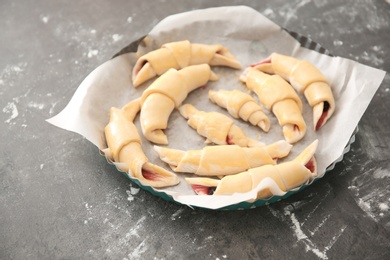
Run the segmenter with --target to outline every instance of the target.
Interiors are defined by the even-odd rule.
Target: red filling
[[[306,168],[310,170],[310,172],[314,173],[315,171],[315,164],[313,159],[311,159],[305,166]]]
[[[159,180],[160,178],[160,177],[157,173],[148,171],[143,169],[142,170],[142,175],[145,179],[153,181]]]
[[[140,65],[139,67],[135,72],[135,74],[136,76],[147,62],[145,59],[142,64],[141,63],[141,67]]]
[[[232,137],[228,135],[226,138],[226,143],[229,145],[233,145],[236,143],[233,142],[233,138]]]
[[[201,185],[194,184],[192,185],[191,186],[193,190],[194,190],[196,194],[201,195],[212,195],[214,193],[215,189],[215,187],[209,187]]]
[[[271,60],[269,59],[265,60],[264,60],[254,64],[251,64],[250,67],[255,67],[262,64],[267,64],[271,63]]]
[[[316,127],[315,128],[316,131],[323,125],[324,121],[328,114],[328,111],[330,107],[328,102],[324,102],[324,105],[323,112],[320,118],[317,123]]]

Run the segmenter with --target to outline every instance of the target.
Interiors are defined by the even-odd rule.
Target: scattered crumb
[[[128,196],[127,200],[131,202],[132,201],[134,200],[134,195],[138,194],[140,190],[140,188],[130,187],[130,190],[126,190],[126,192]]]
[[[141,188],[130,187],[130,193],[133,195],[135,195],[139,193],[140,189]]]
[[[89,50],[88,55],[87,53],[88,58],[92,58],[92,57],[97,55],[99,51],[97,50]]]
[[[14,102],[10,102],[4,107],[2,111],[5,113],[10,114],[12,115],[5,121],[5,123],[9,123],[19,115],[18,110]]]
[[[344,43],[340,40],[334,40],[333,42],[334,46],[342,46],[343,44]]]
[[[181,218],[180,214],[185,210],[182,208],[180,208],[180,209],[176,211],[176,212],[172,214],[171,219],[172,220],[176,220],[176,218]]]
[[[267,16],[274,15],[274,11],[270,8],[266,8],[263,13],[266,17]]]
[[[40,110],[41,110],[46,106],[42,103],[37,103],[32,101],[28,103],[28,107],[32,108],[36,108]]]
[[[123,37],[123,35],[114,34],[113,36],[112,34],[112,38],[114,42],[120,41]]]
[[[389,206],[387,204],[383,203],[379,203],[379,205],[378,205],[380,210],[383,211],[388,211],[389,210]]]
[[[48,23],[49,19],[49,17],[45,16],[43,17],[41,18],[43,19],[41,19],[43,23],[46,23],[44,24]]]

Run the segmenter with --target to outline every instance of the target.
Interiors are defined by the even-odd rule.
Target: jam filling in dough
[[[242,67],[238,61],[229,51],[229,49],[220,44],[216,45],[211,45],[191,43],[187,40],[183,41],[173,42],[165,44],[159,49],[150,52],[140,57],[137,61],[133,69],[133,73],[132,77],[134,86],[136,87],[156,76],[161,75],[171,68],[177,69],[178,70],[191,65],[208,64],[211,66],[225,66],[240,70]]]
[[[139,101],[141,106],[140,119],[142,132],[146,139],[154,143],[161,144],[168,144],[168,139],[162,130],[167,128],[168,120],[174,108],[179,107],[186,98],[190,92],[204,85],[210,80],[214,81],[218,79],[216,75],[211,70],[209,64],[203,64],[201,65],[195,65],[187,67],[179,71],[175,69],[171,69],[155,80],[143,93]]]
[[[250,122],[252,125],[260,127],[263,131],[268,132],[270,128],[270,120],[264,112],[262,108],[258,105],[252,96],[246,93],[236,90],[229,91],[225,90],[214,91],[210,90],[209,93],[209,99],[214,103],[225,109],[235,118],[240,118],[247,122]]]
[[[318,140],[316,140],[311,144],[300,154],[294,160],[275,165],[266,165],[250,169],[247,171],[236,174],[226,176],[219,180],[205,177],[191,178],[186,178],[187,183],[189,183],[195,192],[199,195],[229,195],[235,193],[243,193],[248,192],[255,188],[266,178],[271,178],[281,190],[285,192],[298,187],[311,181],[317,176],[317,166],[314,154],[318,145]],[[265,199],[274,196],[270,187],[267,187],[259,191],[256,199]]]
[[[302,102],[298,95],[288,82],[278,75],[269,75],[251,67],[248,67],[240,77],[241,81],[245,82],[248,89],[255,92],[259,98],[260,102],[268,109],[272,111],[277,118],[279,123],[282,126],[284,138],[290,143],[295,143],[302,139],[306,132],[306,124],[302,115]]]
[[[207,138],[205,143],[212,143],[220,145],[228,145],[235,144],[242,147],[246,147],[261,146],[265,144],[247,137],[241,128],[234,124],[233,119],[223,114],[216,112],[207,112],[196,109],[192,104],[186,104],[179,107],[179,112],[184,118],[188,119],[188,123],[193,129],[197,130],[197,133],[202,136]]]
[[[292,146],[285,141],[282,140],[266,146],[249,147],[242,147],[235,145],[225,145],[207,146],[200,150],[193,150],[185,151],[162,147],[154,146],[155,151],[158,153],[161,160],[169,164],[173,171],[191,173],[202,176],[219,176],[235,174],[256,167],[268,164],[272,165],[276,164],[277,159],[285,157],[290,153]]]
[[[136,101],[130,103],[121,109],[112,107],[110,110],[110,119],[109,123],[105,128],[105,134],[109,152],[109,156],[112,160],[122,164],[118,164],[118,168],[128,173],[141,181],[143,184],[158,188],[177,185],[179,183],[179,179],[175,174],[149,162],[142,149],[140,136],[136,127],[133,122],[135,116],[139,110]]]
[[[313,126],[316,131],[322,127],[325,124],[335,111],[335,102],[331,88],[326,77],[322,74],[320,70],[311,63],[307,61],[297,59],[293,57],[282,55],[274,52],[270,57],[265,60],[253,65],[253,67],[266,73],[279,75],[289,82],[295,89],[297,91],[304,94],[308,102],[313,109]]]

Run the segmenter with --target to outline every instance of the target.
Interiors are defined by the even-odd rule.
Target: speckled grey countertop
[[[44,121],[64,108],[85,76],[126,45],[142,36],[166,16],[184,11],[215,6],[243,4],[250,6],[281,26],[312,38],[336,55],[351,59],[370,66],[390,72],[390,3],[384,0],[370,1],[324,1],[320,0],[278,1],[123,1],[40,1],[5,1],[0,2],[0,124],[1,128],[0,187],[0,259],[299,259],[383,259],[390,254],[390,115],[390,78],[388,73],[361,120],[355,142],[340,164],[321,180],[299,193],[285,200],[260,208],[241,211],[214,211],[195,209],[167,202],[140,189],[119,173],[98,154],[98,149],[79,135],[59,129]]]

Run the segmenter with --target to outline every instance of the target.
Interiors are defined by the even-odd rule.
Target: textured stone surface
[[[324,1],[320,0],[264,1],[179,1],[96,1],[13,1],[5,0],[0,3],[0,125],[1,129],[0,184],[0,259],[246,259],[250,258],[291,259],[384,259],[390,252],[390,142],[389,121],[390,76],[386,76],[360,123],[356,141],[342,162],[321,180],[289,199],[257,209],[241,211],[221,211],[195,210],[165,201],[141,190],[110,166],[93,145],[78,135],[54,127],[43,121],[63,110],[84,77],[122,48],[146,33],[163,18],[174,13],[214,6],[245,4],[254,8],[281,26],[312,38],[335,54],[390,72],[390,5],[388,1]]]

